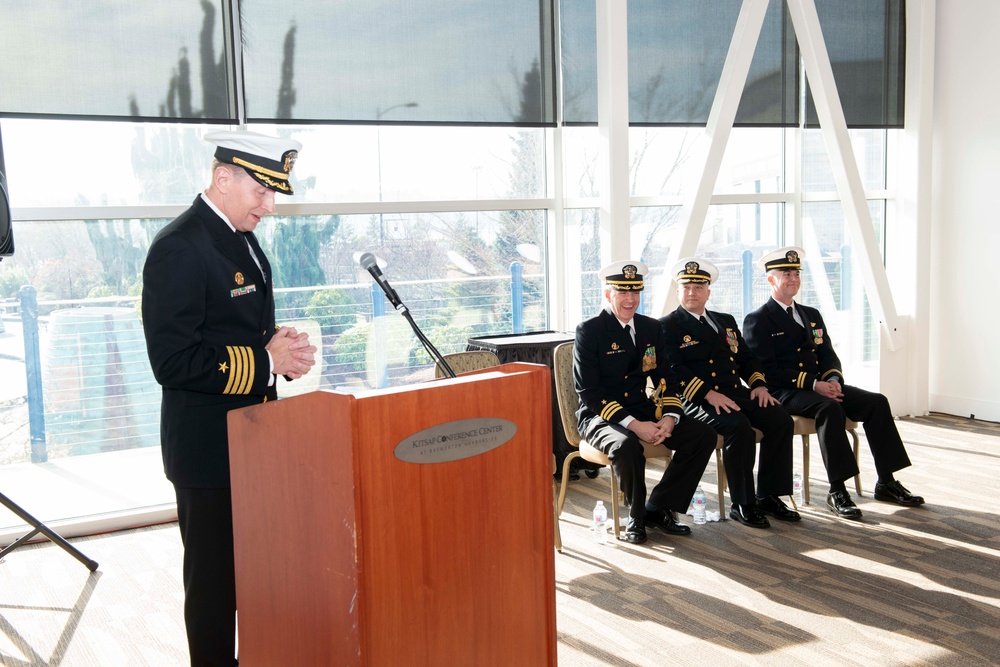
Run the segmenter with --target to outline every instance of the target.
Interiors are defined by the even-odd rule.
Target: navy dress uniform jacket
[[[670,370],[664,351],[662,332],[658,320],[638,314],[632,319],[636,329],[634,347],[629,335],[611,312],[605,309],[597,316],[579,324],[576,329],[574,352],[574,380],[581,401],[577,414],[580,433],[586,433],[588,425],[595,417],[602,417],[604,421],[617,424],[628,416],[645,421],[656,421],[655,406],[646,394],[647,378],[652,379],[654,389],[662,378],[666,384],[663,414],[674,414],[680,416],[683,412],[678,394],[680,388],[676,378]]]
[[[823,318],[817,309],[799,304],[795,305],[807,326],[808,331],[794,321],[788,314],[772,297],[765,304],[745,317],[743,330],[747,343],[762,363],[770,387],[781,389],[802,389],[811,390],[816,380],[826,381],[836,378],[842,381],[841,363],[834,349]]]
[[[614,466],[632,519],[643,519],[648,508],[686,512],[707,463],[715,448],[716,436],[710,427],[695,420],[684,419],[676,423],[671,437],[664,443],[674,453],[662,476],[647,498],[644,470],[645,460],[640,440],[620,424],[628,415],[640,421],[657,421],[656,406],[646,393],[648,379],[654,387],[664,382],[662,415],[673,414],[680,420],[683,410],[677,393],[680,387],[666,360],[661,329],[658,320],[637,314],[633,318],[635,342],[613,314],[605,308],[600,314],[579,324],[576,329],[574,351],[574,381],[581,402],[577,413],[580,433],[595,447],[609,456]]]
[[[767,385],[761,363],[746,343],[732,314],[706,310],[718,331],[702,323],[680,305],[675,311],[660,319],[671,369],[679,376],[682,386],[682,397],[687,415],[710,424],[723,438],[723,453],[730,493],[735,504],[754,505],[757,496],[783,495],[791,493],[793,421],[780,406],[771,405],[763,407],[749,397],[751,390]],[[741,410],[731,412],[717,411],[706,399],[711,389],[735,401]],[[762,432],[756,489],[753,475],[756,456],[756,437],[754,427]]]
[[[683,399],[693,403],[703,401],[710,390],[715,390],[731,398],[749,396],[749,390],[766,385],[761,365],[744,340],[735,320],[730,314],[713,311],[706,311],[719,328],[718,332],[712,331],[680,306],[675,311],[661,319],[666,343],[666,352],[673,370],[679,377],[683,389],[681,393]],[[746,388],[741,381],[746,382]]]
[[[161,420],[161,443],[165,474],[176,487],[223,488],[230,486],[227,425],[228,411],[277,398],[265,347],[276,329],[272,286],[262,273],[270,274],[270,265],[252,233],[234,232],[200,195],[190,208],[156,234],[149,251],[143,273],[142,315],[148,353],[155,379],[162,387]],[[248,242],[261,265],[259,269],[248,249]]]
[[[845,417],[858,422],[862,422],[880,479],[891,479],[891,474],[911,464],[893,419],[888,401],[882,394],[847,385],[823,318],[817,309],[799,304],[794,305],[808,328],[803,328],[771,297],[764,305],[748,314],[744,321],[744,333],[748,344],[761,361],[773,394],[790,414],[802,415],[816,420],[817,436],[831,483],[843,481],[859,473],[844,427]],[[827,398],[812,390],[816,380],[827,381],[837,379],[842,386],[843,396],[841,403]]]

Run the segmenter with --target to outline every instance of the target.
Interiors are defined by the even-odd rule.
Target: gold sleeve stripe
[[[805,388],[805,384],[807,379],[807,374],[801,371],[796,381],[797,388],[801,389]]]
[[[693,401],[698,390],[703,386],[704,382],[699,378],[695,377],[689,382],[682,395],[686,400]]]
[[[681,408],[682,406],[681,402],[679,398],[675,396],[671,396],[664,399],[664,407],[674,407]]]
[[[227,384],[223,391],[223,394],[233,394],[233,383],[234,375],[233,370],[236,365],[236,361],[234,353],[234,349],[231,345],[226,347],[229,358],[229,375]]]
[[[601,411],[600,416],[606,421],[610,422],[613,415],[622,409],[622,406],[616,401],[612,401],[605,406]]]
[[[830,369],[824,373],[821,377],[824,379],[834,374],[843,377],[843,373],[838,369]]]
[[[242,394],[249,394],[249,389],[248,378],[252,381],[253,368],[253,359],[252,354],[247,347],[241,346],[237,348],[241,358],[241,363],[240,374],[238,380],[239,384],[236,388],[236,392]]]
[[[755,372],[750,376],[748,384],[752,385],[756,381],[766,382],[765,376],[759,372]]]
[[[229,377],[228,382],[223,392],[225,394],[249,394],[252,387],[255,374],[255,361],[251,349],[245,346],[226,346],[230,362]]]

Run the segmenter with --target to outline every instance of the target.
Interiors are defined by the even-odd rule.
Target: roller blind
[[[904,121],[905,36],[905,0],[817,0],[817,13],[830,56],[833,73],[849,128],[902,128]],[[812,128],[819,125],[811,95],[806,95],[806,124]]]
[[[241,2],[244,38],[243,68],[248,118],[252,120],[282,119],[335,122],[396,121],[462,124],[497,124],[553,125],[555,120],[551,2],[547,0],[441,0],[431,3],[408,0],[300,0],[283,3],[257,1]]]
[[[300,0],[288,3],[241,0],[236,27],[226,12],[231,0],[181,0],[165,3],[106,0],[0,1],[0,115],[62,116],[205,122],[392,122],[500,125],[554,125],[556,105],[553,0],[442,0],[433,4],[396,0]],[[741,4],[740,0],[628,0],[630,122],[637,125],[705,125]],[[903,124],[904,0],[816,0],[849,127],[899,127]],[[789,126],[799,123],[801,94],[797,45],[783,1],[771,1],[735,122],[739,125]],[[593,0],[560,0],[564,120],[568,123],[597,123],[596,10]],[[816,122],[807,96],[806,123]]]
[[[629,116],[632,125],[706,125],[741,7],[741,0],[628,0]],[[850,127],[900,127],[903,119],[904,50],[905,44],[903,0],[817,0],[817,9],[847,119]],[[784,1],[773,0],[769,4],[735,121],[736,126],[795,126],[799,124],[801,91],[798,46]],[[597,123],[596,11],[593,3],[561,0],[560,9],[565,123]],[[809,100],[807,120],[816,120]]]
[[[401,121],[458,124],[554,125],[555,103],[552,0],[440,0],[432,4],[397,0],[299,0],[287,3],[241,0],[239,30],[233,30],[223,10],[230,5],[224,0],[180,0],[168,3],[127,0],[54,0],[41,3],[0,0],[0,114],[187,120],[236,120],[236,59],[223,36],[241,33],[240,73],[248,121],[331,122]]]
[[[0,0],[0,115],[105,117],[116,118],[190,120],[200,119],[235,120],[232,67],[227,64],[223,40],[223,1],[136,2],[132,0],[47,0],[40,2]]]

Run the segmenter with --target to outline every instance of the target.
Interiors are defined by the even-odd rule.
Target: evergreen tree
[[[293,81],[294,75],[294,58],[296,27],[294,22],[286,34],[283,49],[283,59],[281,73],[281,81],[278,94],[278,100],[276,118],[281,119],[292,119],[292,109],[296,100],[296,94]]]
[[[203,109],[200,116],[206,118],[226,118],[228,115],[226,93],[228,89],[226,82],[227,74],[224,50],[221,50],[217,62],[215,58],[213,41],[215,21],[215,8],[213,3],[208,0],[200,0],[204,16],[199,38],[199,52],[201,63],[201,76]]]

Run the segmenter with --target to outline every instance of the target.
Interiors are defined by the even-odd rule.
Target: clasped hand
[[[842,387],[839,382],[833,380],[831,381],[817,381],[814,386],[814,391],[826,397],[834,400],[838,402],[843,402],[843,395]]]
[[[279,375],[283,375],[291,379],[298,379],[307,373],[315,364],[315,353],[317,348],[309,343],[308,333],[304,332],[299,333],[292,327],[282,327],[276,331],[274,335],[265,347],[270,353],[274,365],[273,372]]]
[[[640,440],[654,444],[661,444],[666,438],[670,438],[677,421],[670,415],[666,415],[656,422],[635,420],[631,421],[627,428],[634,433]]]

